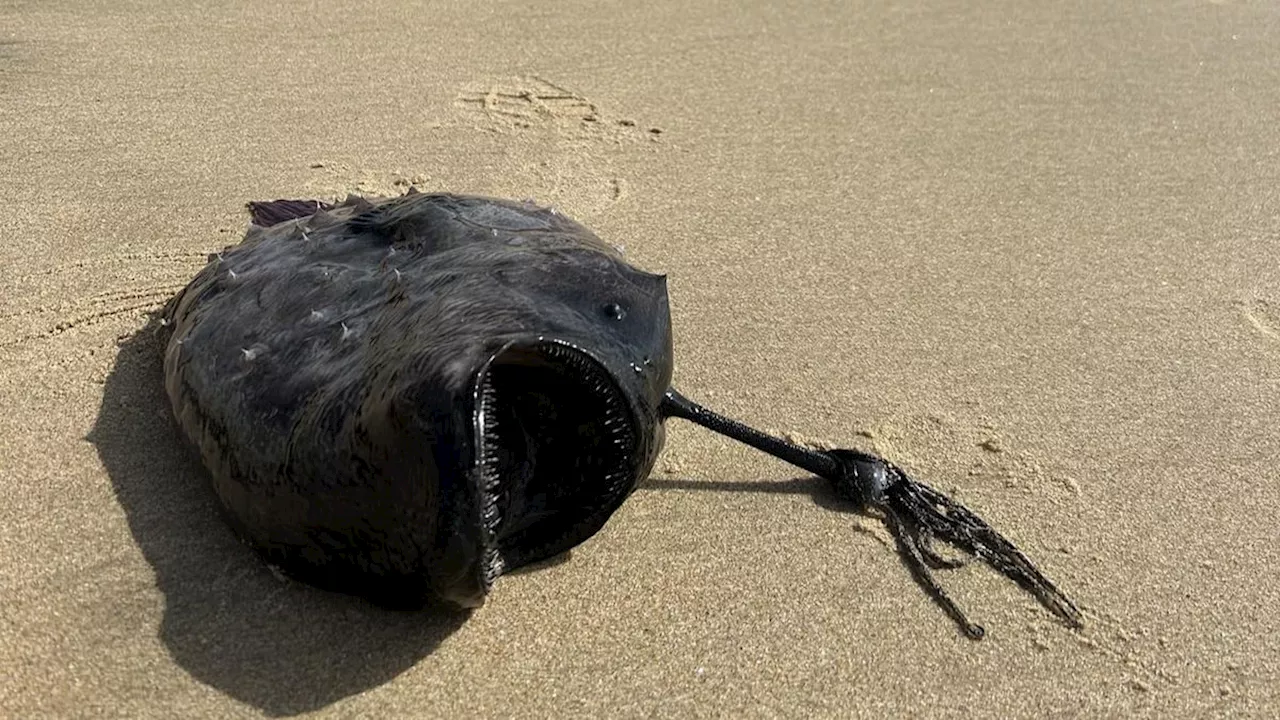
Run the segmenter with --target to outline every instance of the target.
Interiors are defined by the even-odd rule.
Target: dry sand
[[[1063,3],[394,2],[310,3],[0,1],[0,482],[0,714],[10,717],[241,717],[306,713],[336,717],[765,716],[1268,716],[1280,711],[1280,488],[1280,7],[1273,2]],[[969,504],[1019,543],[1087,609],[1088,627],[1072,633],[998,575],[978,565],[946,576],[947,585],[990,635],[968,642],[913,583],[878,521],[838,508],[817,481],[711,434],[674,422],[659,471],[600,533],[561,563],[500,579],[488,605],[464,622],[390,613],[278,580],[228,533],[167,419],[145,319],[216,250],[239,239],[247,199],[403,191],[408,185],[549,201],[621,245],[639,265],[670,274],[679,385],[687,394],[754,423],[840,444],[868,443]]]

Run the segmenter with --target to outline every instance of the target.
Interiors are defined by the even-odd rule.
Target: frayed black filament
[[[900,468],[877,456],[850,449],[817,450],[765,433],[708,409],[669,388],[662,404],[663,415],[683,418],[756,448],[830,480],[840,494],[865,508],[881,509],[915,578],[972,639],[981,639],[986,631],[970,620],[935,580],[932,570],[957,568],[964,563],[942,557],[933,548],[934,538],[943,540],[974,556],[978,556],[1026,590],[1073,628],[1083,627],[1083,617],[1079,609],[1030,562],[1015,546],[964,506],[930,487],[909,478]]]
[[[889,525],[914,577],[956,622],[968,637],[979,640],[986,634],[983,627],[971,621],[934,578],[933,570],[958,568],[963,562],[942,557],[933,549],[933,539],[942,539],[970,555],[980,558],[1034,596],[1048,609],[1073,628],[1083,627],[1083,617],[1076,605],[1036,568],[1034,564],[1008,540],[975,514],[956,501],[929,486],[911,479],[903,470],[883,459],[859,451],[838,450],[829,453],[841,467],[840,477],[836,481],[837,488],[851,499],[884,512]]]

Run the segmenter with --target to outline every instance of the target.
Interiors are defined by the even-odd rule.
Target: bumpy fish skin
[[[587,513],[540,546],[511,553],[521,565],[563,551],[593,535],[651,467],[662,444],[660,405],[671,378],[672,350],[665,277],[638,270],[579,223],[532,204],[469,196],[413,193],[397,198],[351,198],[333,207],[286,201],[253,207],[255,219],[242,243],[217,255],[163,311],[168,337],[164,362],[166,390],[179,426],[200,452],[228,518],[246,541],[285,571],[313,584],[368,596],[387,605],[414,606],[438,597],[466,607],[481,603],[497,571],[482,555],[495,541],[483,521],[476,466],[476,374],[503,348],[553,342],[577,349],[607,369],[630,410],[636,441],[625,488],[603,488]]]

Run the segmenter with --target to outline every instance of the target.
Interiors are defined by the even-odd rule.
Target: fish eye
[[[615,321],[620,321],[626,317],[626,311],[619,303],[610,303],[605,305],[603,309],[606,316]]]

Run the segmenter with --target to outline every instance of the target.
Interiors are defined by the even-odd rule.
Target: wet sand
[[[0,229],[0,713],[5,717],[333,717],[1086,716],[1269,716],[1280,709],[1280,471],[1280,122],[1280,8],[1266,2],[906,4],[463,3],[261,4],[232,0],[197,4],[28,2],[0,2],[0,169],[6,181]],[[674,422],[656,473],[598,535],[560,562],[500,579],[486,606],[467,618],[392,613],[279,580],[230,534],[167,416],[147,318],[217,250],[240,239],[247,200],[402,192],[410,186],[550,202],[625,248],[637,265],[669,274],[680,388],[688,395],[755,424],[825,442],[874,448],[966,503],[1019,544],[1086,609],[1087,627],[1073,633],[992,570],[977,565],[945,575],[946,586],[989,634],[971,643],[912,581],[879,520],[847,511],[819,481],[699,429]]]

